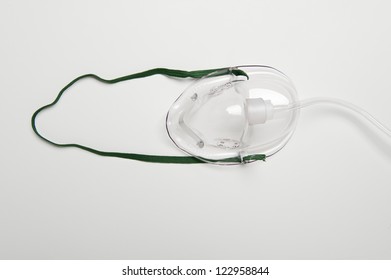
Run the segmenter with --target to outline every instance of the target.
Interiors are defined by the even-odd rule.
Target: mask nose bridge
[[[181,112],[183,113],[180,115],[178,123],[181,128],[190,138],[194,140],[196,144],[199,148],[203,148],[205,144],[201,137],[192,129],[187,125],[184,119],[185,112]]]
[[[187,124],[186,119],[187,115],[192,115],[197,114],[201,107],[206,104],[214,98],[224,92],[225,89],[232,86],[232,80],[218,87],[214,86],[207,90],[205,94],[199,94],[196,90],[191,96],[187,108],[182,112],[180,114],[178,118],[178,125],[187,136],[192,139],[197,147],[202,148],[205,146],[205,142],[202,137],[201,133],[195,130]],[[229,84],[229,87],[225,86]]]

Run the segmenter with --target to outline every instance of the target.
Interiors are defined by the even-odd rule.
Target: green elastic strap
[[[87,74],[77,77],[63,88],[59,93],[53,102],[38,109],[32,116],[31,123],[33,131],[43,140],[57,147],[75,147],[102,156],[115,157],[142,161],[146,162],[163,163],[192,164],[205,162],[195,157],[189,156],[169,156],[153,155],[129,153],[109,152],[101,151],[77,144],[60,144],[49,140],[41,135],[36,128],[36,118],[39,113],[55,105],[60,99],[64,92],[79,80],[87,78],[92,78],[101,82],[109,84],[113,84],[124,81],[151,76],[157,74],[180,78],[201,78],[214,72],[218,75],[232,74],[237,75],[242,75],[248,77],[246,73],[241,70],[233,68],[224,68],[204,70],[190,71],[177,70],[162,68],[157,68],[121,77],[109,80],[100,77],[94,74]],[[259,160],[265,160],[265,155],[258,154],[256,155],[251,155],[241,158],[236,157],[219,160],[215,162],[241,163]]]

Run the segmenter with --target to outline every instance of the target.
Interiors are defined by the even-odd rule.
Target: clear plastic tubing
[[[275,114],[277,114],[280,112],[284,112],[292,110],[296,110],[302,108],[312,105],[321,104],[330,104],[339,106],[350,110],[355,112],[360,115],[366,119],[381,131],[388,136],[391,137],[391,130],[379,121],[365,110],[349,102],[342,100],[334,98],[327,98],[320,97],[316,98],[313,98],[302,100],[298,102],[287,105],[274,106]]]

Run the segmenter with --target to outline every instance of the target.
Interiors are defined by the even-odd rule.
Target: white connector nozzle
[[[273,119],[274,113],[274,107],[270,100],[265,100],[262,98],[247,98],[246,101],[246,109],[247,113],[248,121],[250,125],[263,124],[268,120]]]

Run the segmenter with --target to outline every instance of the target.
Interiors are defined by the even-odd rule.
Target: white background
[[[390,5],[387,1],[221,1],[15,1],[1,0],[0,5],[0,137],[0,259],[266,259],[391,259],[391,142],[357,116],[343,110],[325,106],[303,109],[295,135],[282,151],[265,162],[233,167],[221,167],[209,165],[164,165],[101,157],[76,149],[56,149],[39,140],[30,129],[30,117],[37,108],[52,101],[63,86],[78,75],[92,72],[108,79],[156,67],[191,70],[248,64],[266,64],[281,70],[293,80],[301,98],[324,96],[345,99],[365,108],[380,120],[391,126],[391,35]],[[165,133],[165,115],[172,102],[191,81],[180,81],[157,76],[113,86],[104,86],[92,81],[81,82],[69,91],[59,105],[39,117],[38,124],[43,134],[58,142],[76,142],[104,150],[158,154],[181,155]]]

